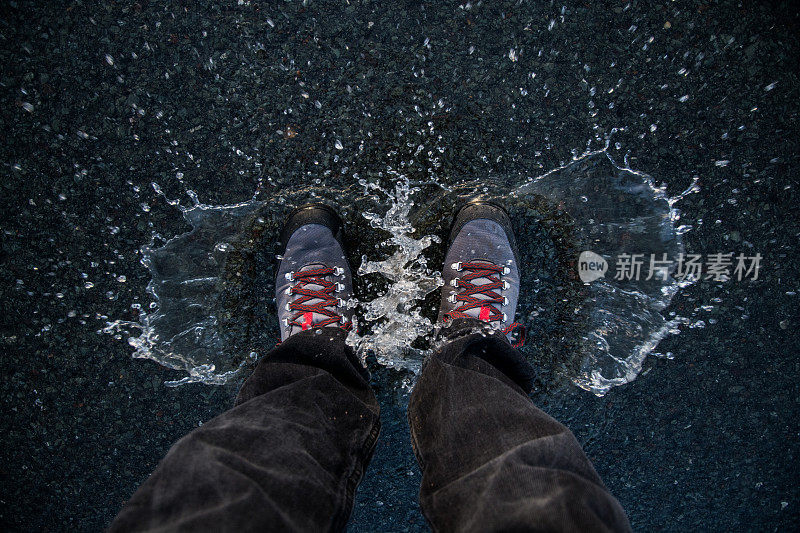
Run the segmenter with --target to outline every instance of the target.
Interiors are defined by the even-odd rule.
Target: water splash
[[[408,216],[415,204],[412,198],[420,189],[410,185],[409,180],[404,174],[389,173],[397,178],[394,191],[387,191],[378,184],[362,179],[359,183],[364,187],[365,193],[377,193],[385,197],[391,206],[383,216],[368,211],[363,214],[372,228],[386,231],[390,238],[382,243],[395,249],[385,260],[371,261],[364,255],[358,271],[359,276],[378,273],[390,283],[387,290],[375,299],[363,303],[364,312],[363,317],[367,322],[376,322],[368,335],[361,336],[353,330],[348,337],[348,344],[354,346],[363,359],[370,352],[374,353],[379,363],[388,367],[418,372],[425,352],[411,347],[415,340],[429,336],[435,326],[429,319],[421,315],[419,304],[425,297],[443,285],[441,273],[428,268],[426,257],[421,253],[432,244],[442,242],[436,235],[427,235],[417,239],[412,236],[415,231]]]
[[[338,202],[353,204],[351,223],[357,226],[362,216],[373,230],[364,235],[387,234],[375,248],[388,251],[383,259],[375,259],[374,243],[359,242],[354,257],[361,257],[358,276],[366,281],[363,299],[349,302],[360,307],[363,330],[347,337],[363,359],[372,352],[381,366],[417,372],[430,349],[434,328],[430,312],[422,311],[422,301],[442,285],[440,273],[429,267],[430,257],[439,254],[445,229],[431,230],[431,220],[449,219],[456,203],[479,190],[506,204],[511,212],[522,254],[534,263],[519,302],[518,317],[540,341],[553,345],[552,361],[578,361],[577,365],[563,365],[557,372],[570,378],[576,385],[599,395],[636,378],[645,360],[663,338],[678,331],[682,317],[665,318],[662,313],[679,290],[690,282],[678,282],[672,275],[666,279],[617,280],[610,276],[586,285],[576,282],[575,256],[564,257],[570,245],[591,251],[610,259],[624,252],[676,256],[683,251],[682,235],[691,228],[682,224],[675,203],[698,188],[695,182],[681,195],[671,197],[650,177],[614,160],[606,148],[589,150],[550,172],[534,177],[494,182],[462,180],[449,185],[434,181],[413,182],[405,175],[391,170],[375,179],[358,179],[358,186],[336,192]],[[226,310],[220,303],[228,282],[246,270],[244,263],[229,262],[229,256],[243,236],[253,232],[252,220],[256,215],[277,218],[277,211],[290,209],[308,199],[275,195],[269,203],[252,200],[238,204],[215,206],[201,204],[194,193],[186,191],[193,203],[189,208],[169,199],[154,185],[155,190],[180,212],[193,229],[171,239],[156,238],[142,249],[142,263],[153,276],[147,290],[154,300],[149,309],[141,309],[139,321],[111,321],[105,330],[110,333],[132,332],[127,340],[135,349],[134,357],[148,358],[188,374],[170,385],[195,382],[222,384],[235,380],[262,349],[235,337],[222,323],[221,310],[228,314],[227,322],[248,322],[249,307]],[[535,206],[543,201],[557,213],[548,230],[532,231],[533,226],[545,226]],[[541,241],[550,233],[550,247],[561,248],[561,254],[549,255]],[[564,224],[569,225],[569,246],[555,236]],[[541,355],[529,347],[524,353],[534,361]],[[321,189],[308,188],[304,193],[324,197]],[[260,287],[262,295],[274,291],[274,287]],[[264,331],[265,315],[260,326],[248,328]],[[248,293],[248,286],[242,285],[237,292]],[[426,194],[430,188],[441,196]],[[546,316],[558,316],[548,324]]]
[[[675,205],[680,199],[698,190],[697,179],[681,194],[671,198],[649,175],[630,169],[626,162],[618,164],[609,153],[607,144],[604,149],[588,152],[569,163],[543,175],[531,178],[512,192],[512,196],[541,195],[556,203],[576,221],[574,228],[578,245],[610,260],[623,254],[642,254],[645,258],[666,256],[674,261],[684,250],[682,235],[692,228],[687,225],[679,225],[680,215]],[[638,376],[646,358],[666,335],[678,333],[678,326],[686,320],[678,316],[668,320],[661,314],[680,289],[691,284],[693,280],[680,280],[675,277],[675,267],[673,262],[667,278],[642,276],[638,279],[619,279],[613,274],[584,285],[585,294],[579,307],[574,310],[574,320],[582,332],[582,342],[578,344],[580,367],[578,375],[572,378],[575,385],[601,396],[612,388],[630,382]],[[574,256],[574,269],[578,258]]]
[[[171,205],[179,209],[185,221],[191,225],[192,230],[167,240],[155,234],[150,242],[141,248],[141,262],[152,276],[146,290],[153,299],[147,310],[140,310],[139,321],[116,320],[107,324],[103,331],[115,335],[126,334],[128,342],[135,350],[132,357],[149,359],[172,369],[185,371],[188,375],[180,380],[166,382],[168,386],[197,382],[220,385],[230,382],[257,354],[249,352],[233,359],[226,355],[226,340],[221,332],[216,312],[220,295],[220,278],[231,243],[241,231],[243,221],[254,213],[263,203],[254,200],[225,206],[212,206],[201,203],[193,191],[186,191],[193,204],[188,207],[166,197],[155,182],[152,188]]]

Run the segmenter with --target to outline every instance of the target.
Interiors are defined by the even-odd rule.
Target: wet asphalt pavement
[[[411,176],[538,176],[611,135],[612,150],[677,194],[699,176],[700,191],[680,201],[687,252],[762,254],[759,280],[701,281],[677,295],[670,308],[694,323],[657,347],[673,359],[650,357],[640,378],[599,398],[574,387],[533,397],[543,408],[571,428],[638,530],[794,530],[800,522],[798,380],[798,188],[799,11],[790,2],[611,2],[607,3],[451,2],[140,2],[6,2],[0,9],[0,112],[2,339],[0,523],[4,530],[102,530],[177,438],[231,405],[237,387],[163,386],[180,374],[132,357],[129,345],[98,332],[110,317],[136,320],[132,302],[146,302],[147,271],[139,264],[138,249],[156,232],[169,236],[187,230],[178,214],[151,190],[156,180],[173,199],[190,187],[207,203],[232,203],[250,198],[260,182],[262,200],[302,187],[344,183],[356,172],[366,175],[417,157]],[[403,397],[390,377],[379,371],[374,379],[383,407],[383,433],[358,495],[350,525],[353,531],[425,531],[416,496],[420,475],[410,449]]]

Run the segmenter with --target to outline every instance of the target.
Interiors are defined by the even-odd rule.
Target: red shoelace
[[[289,305],[289,310],[297,312],[287,324],[291,327],[298,327],[304,330],[338,324],[342,329],[349,330],[352,326],[352,321],[343,321],[343,316],[335,312],[332,308],[340,305],[340,299],[333,295],[337,290],[337,284],[326,279],[329,275],[336,275],[336,269],[328,267],[322,267],[293,272],[291,280],[297,283],[291,289],[291,294],[300,296]],[[313,318],[314,313],[326,316],[326,318],[314,323]],[[322,287],[321,289],[311,289],[306,287],[310,285],[316,285]],[[320,300],[313,304],[308,304],[314,300]]]
[[[506,301],[505,297],[495,291],[505,288],[505,283],[499,278],[505,272],[504,267],[481,261],[479,262],[461,262],[461,271],[468,272],[457,279],[457,288],[462,289],[455,297],[456,302],[462,302],[460,306],[445,315],[451,319],[460,318],[476,318],[465,313],[473,309],[480,309],[478,319],[487,322],[502,322],[506,320],[506,315],[494,306],[498,304],[503,305]],[[519,330],[519,339],[511,345],[516,348],[520,347],[524,344],[525,336],[524,326],[514,321],[503,330],[503,334],[508,334],[515,330]],[[478,284],[471,283],[480,279],[487,279],[490,283]],[[485,298],[476,298],[478,294],[483,295]]]

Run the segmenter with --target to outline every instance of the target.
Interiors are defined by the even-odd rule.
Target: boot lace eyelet
[[[499,308],[510,305],[510,299],[500,291],[511,288],[511,283],[500,278],[511,271],[509,267],[495,264],[488,260],[477,259],[468,261],[452,263],[450,268],[466,272],[460,278],[456,277],[450,280],[449,284],[456,288],[447,296],[446,301],[455,306],[445,314],[450,318],[476,318],[500,327],[508,320],[508,315]]]
[[[347,270],[341,267],[329,267],[321,264],[294,272],[286,274],[285,278],[295,282],[283,292],[288,296],[295,295],[295,297],[288,300],[283,307],[291,314],[283,323],[289,330],[290,335],[295,328],[303,330],[334,326],[349,330],[352,326],[352,322],[341,312],[348,305],[345,299],[337,297],[334,293],[346,291],[345,284],[337,282],[330,278],[344,275]]]

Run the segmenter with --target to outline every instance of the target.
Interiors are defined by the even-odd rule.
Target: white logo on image
[[[608,269],[608,263],[602,256],[590,251],[583,251],[580,255],[578,261],[578,271],[580,279],[586,283],[591,282],[603,277]]]

